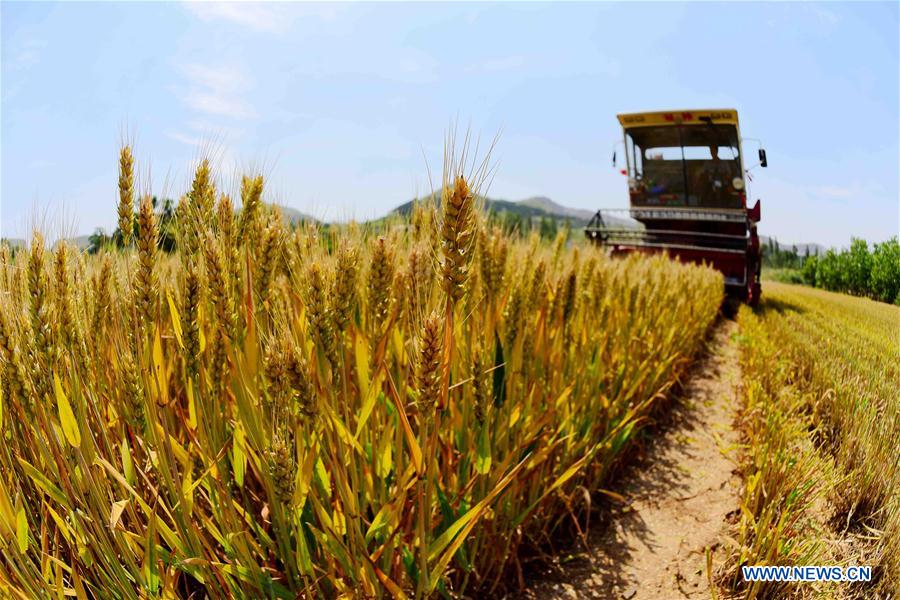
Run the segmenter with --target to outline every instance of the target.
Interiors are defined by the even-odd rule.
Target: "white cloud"
[[[166,136],[183,144],[194,147],[209,150],[219,147],[228,148],[242,137],[244,132],[241,128],[220,124],[211,119],[201,118],[187,119],[184,127],[180,129],[169,129],[163,132]]]
[[[184,4],[188,10],[203,21],[224,20],[258,32],[282,32],[286,30],[288,22],[280,13],[267,6],[251,2],[217,2],[195,1]]]
[[[495,72],[515,69],[522,66],[525,61],[523,56],[514,55],[500,58],[488,59],[481,63],[480,67],[482,71]]]
[[[811,2],[806,5],[817,17],[823,24],[834,27],[840,20],[837,14],[818,3]]]
[[[182,66],[185,75],[191,79],[194,83],[207,88],[229,92],[239,91],[247,87],[246,79],[241,71],[232,67],[212,67],[195,63]]]
[[[203,142],[201,138],[184,134],[178,131],[171,130],[167,130],[163,133],[168,137],[189,146],[197,147],[201,146]]]
[[[255,112],[248,102],[242,98],[242,93],[250,87],[247,79],[240,70],[232,67],[213,67],[196,64],[191,64],[181,67],[188,82],[187,90],[182,96],[182,100],[189,108],[204,114],[235,119],[245,119],[255,116]]]
[[[885,192],[884,188],[879,184],[872,182],[867,182],[853,181],[845,185],[826,185],[814,188],[810,191],[814,196],[818,196],[823,198],[837,201],[856,200],[867,198],[883,196]]]
[[[190,129],[203,135],[211,135],[217,138],[224,138],[228,140],[239,137],[244,133],[242,129],[235,127],[226,126],[206,119],[190,119],[187,124]]]
[[[232,144],[241,134],[241,130],[230,123],[255,117],[256,113],[253,108],[243,97],[243,93],[250,88],[250,83],[241,70],[230,66],[211,66],[194,63],[180,66],[185,81],[183,86],[173,88],[187,107],[195,113],[194,117],[187,120],[186,126],[178,130],[172,129],[164,132],[167,137],[189,146],[203,148],[227,142]]]
[[[348,10],[347,4],[335,2],[272,2],[228,1],[224,2],[208,1],[188,1],[183,4],[190,13],[205,22],[226,21],[255,32],[281,34],[289,30],[295,20],[316,19],[325,22],[334,22],[343,13]]]
[[[199,112],[227,117],[237,119],[252,117],[254,114],[249,105],[238,99],[227,97],[219,93],[211,91],[203,91],[193,90],[184,96],[183,100],[187,106]]]
[[[37,65],[40,61],[40,50],[46,45],[42,41],[34,39],[27,39],[17,48],[9,62],[9,67],[14,70],[25,70]]]
[[[389,106],[393,108],[404,108],[409,105],[409,101],[407,97],[403,96],[393,96],[388,102]]]
[[[854,191],[852,188],[844,186],[823,186],[815,190],[819,195],[830,198],[839,199],[845,199],[850,198],[854,195]]]

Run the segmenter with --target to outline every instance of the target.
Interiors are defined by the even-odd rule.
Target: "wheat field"
[[[169,254],[159,247],[159,218],[148,195],[135,196],[135,158],[126,146],[119,157],[119,245],[89,256],[63,243],[50,245],[36,232],[25,250],[0,253],[0,588],[4,597],[167,598],[426,597],[496,592],[521,575],[520,551],[545,546],[556,531],[586,512],[583,490],[602,494],[612,469],[699,349],[723,299],[722,276],[708,268],[679,264],[660,257],[613,260],[594,247],[568,242],[563,231],[552,244],[491,228],[478,200],[483,171],[450,156],[443,171],[441,202],[418,202],[408,220],[397,216],[377,225],[287,225],[268,201],[262,175],[245,175],[235,200],[217,188],[217,174],[202,160],[176,211],[177,249]]]
[[[741,425],[745,444],[742,470],[745,481],[740,518],[722,577],[724,584],[746,599],[792,597],[893,598],[900,589],[900,409],[897,392],[900,370],[900,307],[811,288],[769,282],[766,297],[756,313],[743,306],[738,315],[744,379]],[[873,580],[865,587],[781,582],[741,582],[739,565],[867,565],[873,567]]]

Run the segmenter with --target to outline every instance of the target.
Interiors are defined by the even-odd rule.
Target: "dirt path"
[[[673,406],[671,422],[666,424],[620,480],[615,489],[626,497],[627,504],[613,507],[607,526],[594,526],[589,537],[590,550],[560,565],[560,571],[525,592],[524,598],[604,598],[629,600],[695,598],[710,598],[705,549],[717,545],[730,513],[737,510],[740,479],[734,471],[734,458],[738,437],[732,426],[738,401],[737,387],[740,377],[737,348],[733,336],[738,329],[733,321],[723,320],[713,334],[707,354],[694,368],[679,401]]]

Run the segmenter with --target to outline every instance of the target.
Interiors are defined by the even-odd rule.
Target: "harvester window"
[[[648,160],[683,160],[712,160],[712,154],[711,147],[701,146],[697,146],[691,147],[687,146],[683,148],[679,147],[649,148],[644,150],[643,153]],[[737,160],[737,149],[729,146],[719,146],[717,150],[717,155],[719,159],[726,160]]]
[[[626,156],[629,169],[629,177],[634,180],[641,180],[643,173],[643,151],[635,145],[631,136],[626,136]]]
[[[736,128],[730,125],[705,125],[676,125],[634,128],[626,130],[626,146],[629,152],[629,175],[632,181],[632,203],[640,205],[723,207],[741,206],[742,195],[731,187],[735,178],[742,177],[739,146]]]

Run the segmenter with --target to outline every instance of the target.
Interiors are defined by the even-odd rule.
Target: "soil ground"
[[[613,505],[603,527],[594,526],[588,536],[588,550],[572,549],[572,555],[557,560],[556,568],[526,590],[520,597],[529,599],[594,598],[633,600],[675,600],[681,598],[711,598],[706,565],[706,549],[718,547],[721,536],[727,532],[729,518],[738,511],[740,479],[735,470],[738,435],[733,426],[738,403],[740,372],[735,336],[738,326],[731,320],[721,320],[709,341],[707,352],[694,367],[682,392],[676,400],[666,423],[658,428],[644,451],[628,466],[614,489],[625,497],[625,503]]]

